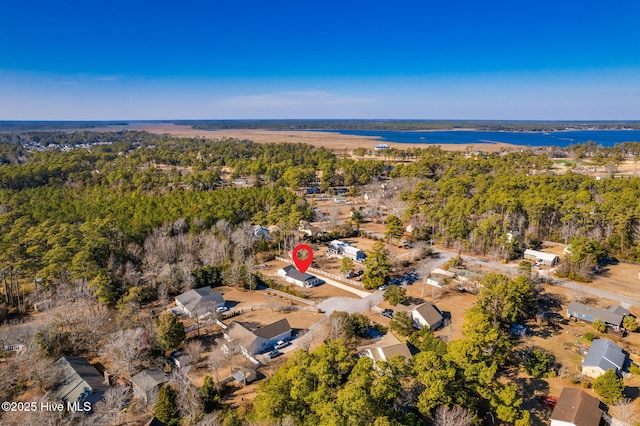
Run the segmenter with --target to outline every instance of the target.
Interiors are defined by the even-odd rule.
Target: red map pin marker
[[[293,260],[296,267],[301,273],[305,273],[305,272],[311,264],[313,257],[313,251],[310,246],[305,244],[301,244],[296,246],[293,250],[292,255]]]

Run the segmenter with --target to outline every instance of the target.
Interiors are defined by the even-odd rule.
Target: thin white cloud
[[[99,76],[94,79],[97,81],[118,81],[124,76],[118,75],[105,75],[103,76]]]
[[[264,94],[237,96],[229,98],[223,101],[224,106],[230,108],[241,109],[297,107],[322,107],[363,104],[367,104],[375,102],[374,98],[339,95],[325,91],[315,90],[310,90],[306,91],[289,91]]]

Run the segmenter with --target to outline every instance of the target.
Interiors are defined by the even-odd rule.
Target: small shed
[[[236,371],[236,372],[232,374],[232,376],[237,383],[242,384],[246,383],[247,384],[251,383],[257,380],[257,376],[255,371],[253,370],[250,370],[246,371]]]

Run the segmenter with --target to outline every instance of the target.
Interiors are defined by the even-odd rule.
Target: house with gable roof
[[[300,272],[295,266],[289,265],[282,268],[277,271],[277,275],[283,277],[285,281],[302,287],[311,287],[319,285],[324,283],[325,281],[311,274],[305,272],[305,273]]]
[[[429,302],[427,302],[414,307],[409,311],[414,323],[414,326],[419,329],[426,327],[430,328],[432,330],[439,328],[443,322],[443,316],[441,311],[433,304]]]
[[[608,339],[595,339],[582,363],[582,374],[592,378],[596,378],[602,375],[611,369],[618,374],[623,370],[626,360],[626,355],[620,347]]]
[[[245,357],[249,357],[270,350],[278,341],[291,339],[293,331],[287,319],[283,319],[262,327],[256,327],[249,323],[232,321],[224,332],[225,343],[223,349],[226,353],[233,352],[234,347],[238,347]]]
[[[620,306],[610,306],[607,310],[589,306],[575,301],[570,303],[567,309],[567,314],[569,318],[574,318],[586,322],[591,323],[598,319],[603,321],[610,327],[616,330],[621,328],[624,317],[629,314],[628,310]]]
[[[561,393],[550,417],[551,422],[550,426],[599,426],[604,413],[601,402],[583,390],[572,388],[564,388]]]
[[[47,395],[47,399],[51,401],[63,401],[66,403],[76,403],[80,406],[87,402],[93,404],[101,400],[109,387],[105,380],[103,375],[85,358],[76,356],[64,356],[54,363],[52,369],[57,376],[53,387]]]
[[[169,381],[169,376],[163,371],[157,368],[148,368],[130,378],[134,394],[146,400],[149,394],[160,387],[163,384]]]
[[[182,310],[191,318],[196,317],[208,312],[215,312],[217,308],[221,307],[225,305],[225,301],[221,293],[212,293],[212,290],[210,286],[200,288],[191,290],[180,295],[175,298],[176,304]]]
[[[375,343],[358,348],[358,353],[362,356],[366,356],[373,359],[374,363],[381,361],[388,361],[395,356],[400,355],[408,362],[418,351],[415,347],[407,343],[403,342],[391,333],[387,333],[382,339]]]

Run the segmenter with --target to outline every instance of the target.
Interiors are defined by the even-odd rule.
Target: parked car
[[[277,350],[281,349],[290,345],[291,345],[291,342],[289,341],[285,341],[279,340],[281,341],[278,341],[274,348]]]
[[[382,291],[386,290],[387,289],[387,285],[386,284],[381,286],[378,288],[378,289]]]
[[[393,310],[389,309],[384,309],[381,314],[383,316],[391,319],[393,316]]]
[[[277,357],[284,354],[278,350],[274,350],[270,352],[269,351],[268,355],[267,355],[269,359],[272,359]]]
[[[229,310],[229,308],[225,306],[221,306],[216,309],[216,312],[220,313],[225,312]]]

